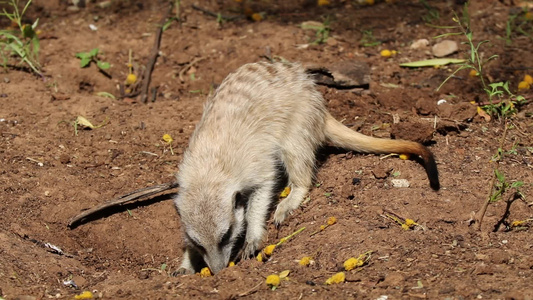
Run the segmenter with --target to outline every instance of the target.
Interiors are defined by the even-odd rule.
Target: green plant
[[[95,62],[98,68],[102,70],[105,70],[110,68],[110,64],[107,62],[102,61],[98,59],[99,48],[95,48],[88,52],[82,52],[76,53],[76,57],[82,60],[80,62],[80,68],[84,68],[90,65],[91,62]]]
[[[488,84],[488,88],[483,88],[489,97],[489,102],[486,104],[481,106],[484,111],[491,115],[495,115],[505,119],[513,115],[517,112],[516,105],[520,105],[525,103],[526,101],[524,97],[519,95],[515,95],[510,91],[508,85],[510,84],[507,82],[499,82],[495,83]]]
[[[496,202],[502,199],[503,195],[510,189],[514,189],[516,194],[517,194],[524,199],[524,195],[520,192],[519,188],[523,186],[523,181],[515,181],[511,183],[507,182],[503,173],[501,173],[498,169],[494,169],[496,180],[493,188],[492,193],[489,197],[488,201],[491,203]]]
[[[301,24],[301,28],[304,29],[310,29],[315,31],[315,40],[310,43],[311,44],[316,44],[314,45],[325,43],[329,37],[329,34],[331,30],[330,25],[330,20],[328,15],[327,17],[323,18],[323,22],[321,23],[313,21],[304,22]]]
[[[533,28],[533,23],[531,19],[531,13],[525,10],[520,14],[510,14],[506,22],[505,33],[505,37],[500,39],[506,40],[505,41],[506,46],[511,46],[513,38],[517,35],[523,35],[533,39],[533,34],[532,36]]]
[[[362,30],[362,35],[363,35],[359,43],[361,46],[366,47],[370,47],[377,46],[381,44],[381,41],[377,40],[373,34],[373,31],[371,30]]]
[[[455,12],[453,20],[458,25],[450,26],[432,26],[437,28],[458,29],[458,32],[446,33],[433,38],[438,38],[459,35],[465,36],[466,42],[461,43],[470,46],[470,54],[465,61],[459,64],[457,69],[443,81],[437,89],[438,90],[451,78],[460,71],[470,69],[480,80],[483,91],[487,94],[489,101],[486,103],[478,103],[488,114],[502,118],[506,118],[516,113],[516,105],[524,104],[525,98],[521,96],[513,94],[509,89],[508,82],[501,82],[486,84],[484,76],[484,67],[490,61],[498,57],[498,55],[490,55],[487,59],[483,59],[480,49],[482,45],[491,42],[487,40],[480,41],[476,44],[473,38],[473,33],[470,26],[470,16],[468,10],[468,1],[464,7],[461,18]]]
[[[0,14],[0,15],[9,19],[17,28],[13,30],[0,30],[0,56],[2,59],[2,64],[4,68],[7,68],[9,58],[13,56],[17,56],[21,63],[27,64],[34,73],[41,75],[40,66],[38,59],[40,45],[36,30],[37,25],[38,27],[38,19],[31,25],[22,23],[22,18],[32,1],[30,0],[25,5],[22,10],[19,10],[19,0],[11,0],[9,1],[0,3],[4,3],[12,7],[13,11],[10,13],[4,9]]]
[[[427,23],[432,23],[432,22],[437,20],[440,19],[440,14],[438,10],[430,5],[428,3],[426,0],[419,0],[419,2],[423,5],[426,10],[426,14],[422,16],[422,19]]]

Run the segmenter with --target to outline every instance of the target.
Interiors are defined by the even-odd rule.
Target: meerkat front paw
[[[281,202],[280,205],[279,203],[274,214],[274,223],[276,227],[279,227],[284,220],[285,220],[288,215],[290,211],[290,210],[285,207],[288,205],[282,205],[285,203]]]
[[[242,253],[242,255],[241,259],[246,260],[244,259],[249,259],[254,257],[259,245],[260,241],[258,242],[246,242],[246,244]]]
[[[194,274],[194,271],[192,269],[188,269],[183,267],[180,267],[179,269],[171,273],[170,276],[175,277],[182,275],[189,275]]]

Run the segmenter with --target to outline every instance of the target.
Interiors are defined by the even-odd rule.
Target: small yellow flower
[[[476,71],[477,70],[471,69],[469,73],[469,76],[472,77],[476,77],[480,74]]]
[[[271,244],[273,245],[270,245],[264,248],[263,253],[264,251],[265,256],[271,256],[276,246],[277,245]]]
[[[405,219],[405,224],[410,227],[417,225],[417,224],[414,220],[410,219]]]
[[[309,266],[311,262],[312,258],[308,256],[305,256],[307,257],[303,257],[299,262],[299,265],[305,266]]]
[[[390,50],[386,49],[385,49],[381,51],[380,54],[383,57],[387,57],[387,58],[392,56],[392,52]]]
[[[256,258],[257,261],[262,262],[263,262],[263,257],[261,253],[259,253]]]
[[[289,187],[285,187],[283,191],[280,193],[280,197],[282,198],[286,198],[290,193],[291,192],[291,188]]]
[[[251,18],[255,21],[257,22],[262,20],[263,18],[263,16],[259,13],[255,13],[253,14],[252,14]]]
[[[411,227],[406,224],[401,224],[401,227],[405,230],[410,230]]]
[[[275,274],[273,274],[266,277],[265,283],[271,287],[277,287],[279,286],[281,281],[279,276]]]
[[[320,230],[324,230],[327,226],[325,225],[321,225],[320,228]]]
[[[531,75],[525,74],[527,75],[524,75],[523,81],[527,82],[529,85],[533,85],[533,77]]]
[[[205,267],[201,269],[200,274],[201,277],[208,277],[212,276],[212,274],[209,268],[207,267]]]
[[[137,80],[137,76],[135,74],[131,73],[130,72],[127,76],[126,80],[126,84],[129,85],[130,85],[134,84]]]
[[[400,159],[405,160],[409,160],[410,158],[410,154],[400,154],[399,157]]]
[[[364,263],[364,261],[357,258],[351,257],[353,258],[350,258],[344,262],[344,267],[346,271],[349,271],[355,269],[355,268],[363,265]]]
[[[87,291],[85,291],[80,294],[74,296],[74,299],[93,299],[94,297],[92,293],[93,292]]]
[[[235,266],[235,262],[231,261],[230,261],[228,265],[228,267],[232,267]]]
[[[325,6],[330,5],[330,1],[328,0],[318,0],[317,3],[318,6]]]
[[[173,138],[168,134],[164,134],[162,138],[166,143],[171,144],[173,142]]]
[[[511,227],[517,227],[522,225],[526,222],[525,221],[519,220],[518,221],[514,221],[511,223]]]
[[[526,81],[521,81],[518,86],[518,89],[519,91],[526,90],[530,89],[530,84]]]
[[[325,283],[329,285],[332,284],[341,283],[345,281],[345,274],[344,272],[340,272],[332,276],[328,279],[327,279]]]
[[[334,217],[329,217],[327,221],[327,224],[330,225],[334,225],[337,221],[338,220]]]

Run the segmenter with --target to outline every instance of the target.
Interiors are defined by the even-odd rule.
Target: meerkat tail
[[[434,190],[438,190],[440,186],[437,167],[434,157],[430,150],[421,144],[413,141],[399,140],[384,139],[367,136],[350,129],[335,119],[331,114],[327,113],[326,117],[325,132],[327,139],[334,145],[343,148],[359,152],[368,153],[385,153],[414,154],[418,155],[424,160],[424,166],[431,186]]]

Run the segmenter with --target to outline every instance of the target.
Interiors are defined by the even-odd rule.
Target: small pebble
[[[448,40],[444,40],[432,46],[432,52],[434,56],[439,57],[444,57],[458,51],[458,46],[456,42],[454,41]]]
[[[410,186],[410,184],[408,180],[404,179],[392,179],[391,182],[393,186],[393,187],[402,188],[406,188]]]

